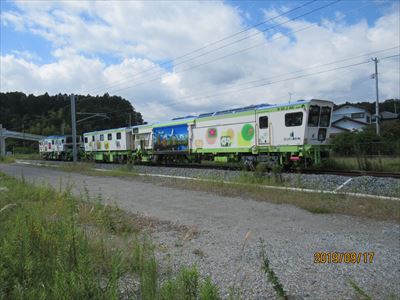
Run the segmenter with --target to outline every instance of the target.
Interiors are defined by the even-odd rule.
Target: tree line
[[[70,99],[69,95],[57,94],[51,96],[47,93],[40,95],[27,94],[20,92],[2,92],[0,95],[0,123],[6,129],[15,131],[24,132],[42,135],[67,135],[71,134],[71,112]],[[143,119],[141,113],[136,111],[130,101],[119,96],[111,96],[107,93],[102,96],[80,95],[75,95],[76,103],[76,111],[80,113],[104,113],[108,118],[95,117],[82,122],[77,122],[77,133],[81,134],[85,132],[93,131],[110,128],[115,128],[143,124]],[[7,150],[10,151],[15,147],[27,146],[29,148],[34,149],[38,147],[30,142],[16,141],[11,140],[7,142]],[[90,115],[78,114],[77,121]]]

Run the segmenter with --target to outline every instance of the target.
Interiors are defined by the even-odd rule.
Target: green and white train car
[[[147,156],[143,156],[142,153],[146,153],[152,149],[152,138],[151,140],[152,129],[152,125],[139,125],[139,126],[116,128],[118,129],[110,129],[85,133],[84,134],[84,147],[87,160],[91,160],[105,162],[128,162],[140,160],[147,160]]]
[[[88,158],[99,161],[117,162],[132,161],[174,162],[189,162],[212,161],[224,163],[231,162],[242,162],[246,167],[251,167],[260,162],[269,165],[281,164],[288,165],[295,163],[307,164],[320,163],[322,153],[326,152],[327,148],[333,103],[329,101],[312,99],[307,101],[303,100],[279,105],[260,105],[179,118],[166,122],[85,133],[84,138],[85,151]]]
[[[252,166],[257,162],[288,164],[296,161],[320,163],[321,154],[326,148],[328,133],[333,105],[331,101],[319,100],[306,101],[302,100],[296,102],[278,105],[263,105],[201,115],[196,119],[192,131],[192,153],[200,154],[205,157],[212,157],[215,161],[226,162],[230,160],[237,161],[241,160],[246,165]]]
[[[50,160],[58,160],[69,161],[73,159],[72,151],[73,146],[72,142],[73,140],[71,135],[62,135],[58,136],[52,135],[54,136],[48,136],[43,139],[39,141],[39,153],[43,159]],[[81,137],[77,137],[77,152],[79,158],[83,152],[81,140]]]
[[[125,127],[121,128],[104,130],[85,133],[83,134],[85,153],[87,159],[91,160],[113,162],[122,162],[130,160],[132,150],[134,150],[134,144],[132,139],[131,128],[129,127]]]

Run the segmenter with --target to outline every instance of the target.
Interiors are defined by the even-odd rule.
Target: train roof
[[[185,117],[180,117],[171,119],[173,120],[162,122],[157,122],[152,124],[152,127],[156,127],[155,128],[159,127],[177,125],[184,124],[194,120],[199,117],[195,116],[187,116]]]
[[[122,127],[118,128],[114,128],[106,129],[96,131],[86,132],[82,134],[84,135],[91,134],[104,133],[112,131],[118,131],[129,130],[132,128],[130,127]]]
[[[222,115],[229,114],[233,114],[241,112],[249,111],[254,110],[260,110],[270,108],[285,106],[298,104],[311,102],[310,101],[304,100],[297,100],[297,101],[285,103],[277,104],[268,104],[268,103],[252,105],[231,109],[219,111],[204,113],[201,114],[197,117],[200,118],[209,117]]]
[[[53,139],[64,138],[68,135],[58,135],[60,136],[56,135],[51,135],[53,136],[47,136],[42,139]]]
[[[286,106],[302,104],[308,103],[312,100],[298,100],[294,101],[288,102],[277,104],[269,105],[265,106],[261,106],[255,109],[257,110],[261,110],[265,109],[281,107]]]

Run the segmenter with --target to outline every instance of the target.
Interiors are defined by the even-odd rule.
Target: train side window
[[[104,141],[104,135],[102,133],[100,136],[100,141]]]
[[[107,138],[108,140],[112,140],[112,133],[108,133],[110,134],[107,134]]]
[[[320,126],[321,127],[329,127],[330,123],[331,113],[331,107],[327,106],[325,106],[321,108]]]
[[[259,117],[259,128],[261,129],[268,128],[268,116],[261,116],[263,117]]]
[[[86,137],[84,137],[84,142],[87,143],[88,143],[88,138]]]
[[[95,140],[95,136],[93,134],[92,139],[93,143]]]
[[[303,116],[303,112],[297,112],[293,113],[289,113],[285,114],[285,126],[288,127],[302,126]]]
[[[320,107],[316,105],[311,105],[309,110],[308,125],[308,126],[313,127],[318,127],[320,114]]]
[[[117,132],[116,135],[116,139],[119,140],[121,139],[121,132]]]
[[[62,138],[61,143],[64,144],[64,139],[63,140]]]
[[[54,145],[54,140],[53,141],[52,139],[51,144]]]

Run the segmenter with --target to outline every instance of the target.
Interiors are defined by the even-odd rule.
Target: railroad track
[[[323,170],[313,169],[305,169],[301,170],[290,170],[286,172],[289,173],[310,174],[333,175],[355,177],[366,176],[379,177],[400,178],[400,172],[390,172],[374,171],[352,170],[331,170],[327,169]],[[243,170],[243,166],[239,164],[226,165],[210,164],[193,164],[189,165],[175,164],[142,164],[144,165],[154,167],[162,167],[169,168],[167,167],[182,168],[205,169],[235,170]]]
[[[310,174],[333,175],[355,177],[366,176],[379,177],[400,178],[400,172],[392,172],[372,171],[350,170],[332,170],[326,169],[322,170],[316,169],[304,169],[300,170],[291,170],[287,172],[289,173]],[[230,170],[243,170],[243,166],[239,164],[220,165],[218,164],[177,164],[170,163],[166,164],[138,164],[141,165],[150,167],[169,168],[178,168],[207,169]],[[109,169],[111,165],[117,167],[122,166],[119,164],[101,163],[96,163],[95,165],[100,168]],[[64,164],[69,162],[53,161],[44,161],[56,164]]]
[[[333,175],[346,176],[355,177],[364,176],[383,177],[400,178],[400,172],[391,172],[373,171],[351,170],[323,170],[309,169],[305,169],[301,171],[301,173],[310,174],[322,174]]]

